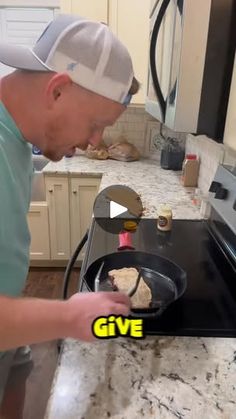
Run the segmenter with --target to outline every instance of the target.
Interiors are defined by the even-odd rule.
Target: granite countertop
[[[236,419],[236,386],[235,382],[236,368],[236,340],[219,338],[163,337],[149,337],[144,340],[138,341],[122,338],[90,344],[69,340],[65,342],[63,350],[54,380],[45,418],[50,419],[137,419],[142,418],[169,419],[175,418],[184,419]]]
[[[236,419],[236,339],[226,338],[166,337],[150,336],[143,340],[135,340],[128,338],[118,338],[89,344],[70,339],[64,341],[58,365],[52,386],[45,419],[137,419],[141,418],[170,419],[174,418],[185,419]],[[46,174],[80,174],[86,176],[102,176],[100,190],[112,184],[126,184],[141,194],[144,205],[147,209],[146,217],[155,217],[159,203],[165,202],[171,205],[174,218],[201,219],[199,211],[191,202],[191,190],[180,186],[180,173],[162,170],[156,161],[146,160],[130,163],[123,163],[112,161],[95,161],[79,156],[56,163],[49,163],[44,170]]]
[[[70,158],[64,158],[59,162],[55,163],[51,162],[42,170],[46,175],[76,175],[101,177],[100,191],[109,186],[117,184],[122,184],[128,186],[137,192],[141,197],[145,210],[143,218],[156,218],[159,205],[165,203],[171,206],[173,213],[173,218],[184,219],[198,219],[202,218],[198,207],[192,203],[191,198],[194,188],[186,188],[181,185],[180,179],[181,173],[162,169],[157,161],[143,158],[139,161],[131,162],[122,162],[111,160],[104,160],[102,161],[89,159],[81,155]]]

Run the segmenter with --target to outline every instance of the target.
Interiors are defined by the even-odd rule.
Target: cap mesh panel
[[[81,64],[91,69],[96,70],[97,65],[102,52],[103,47],[104,43],[104,33],[99,32],[99,36],[91,36],[89,29],[85,27],[78,32],[78,28],[74,28],[69,35],[64,37],[60,43],[57,49],[61,52],[66,55],[72,60]],[[70,42],[68,42],[68,37],[70,38]]]

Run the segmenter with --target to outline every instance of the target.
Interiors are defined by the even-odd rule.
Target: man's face
[[[96,146],[100,143],[105,127],[113,125],[117,119],[125,109],[125,106],[90,92],[72,83],[65,86],[61,89],[56,90],[55,96],[53,101],[46,113],[45,124],[44,141],[41,149],[44,155],[53,161],[59,161],[64,155],[73,155],[77,147],[84,151],[89,144]]]

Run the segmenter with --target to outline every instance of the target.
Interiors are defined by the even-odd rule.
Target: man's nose
[[[92,136],[89,140],[89,144],[95,147],[101,142],[103,133],[104,131],[104,127],[103,129],[97,130]]]

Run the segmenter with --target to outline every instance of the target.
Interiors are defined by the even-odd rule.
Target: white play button
[[[112,185],[100,191],[94,202],[93,213],[96,223],[106,232],[117,235],[127,227],[127,221],[134,221],[137,225],[141,219],[144,210],[140,196],[135,191],[124,185]]]
[[[121,205],[114,201],[110,201],[110,218],[114,218],[124,213],[128,210],[127,208]]]

